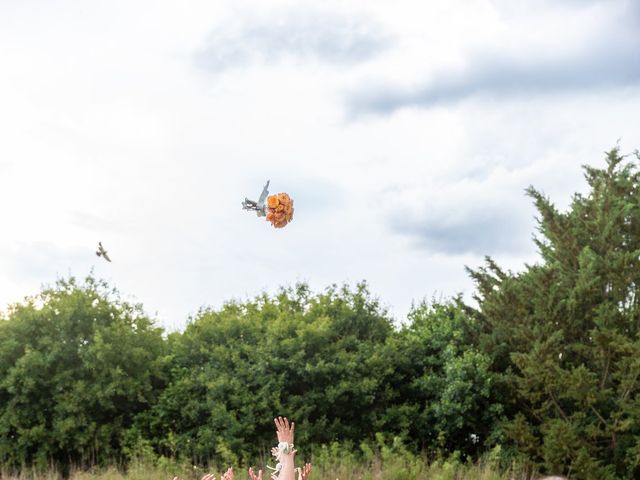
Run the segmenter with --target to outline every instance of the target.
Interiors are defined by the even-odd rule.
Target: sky
[[[219,308],[227,301],[242,301],[304,281],[317,293],[331,285],[367,281],[372,292],[398,323],[404,321],[413,303],[461,294],[469,300],[475,288],[464,267],[478,268],[486,255],[514,273],[539,260],[535,246],[536,212],[524,189],[532,185],[564,210],[574,193],[587,191],[582,165],[604,166],[604,152],[619,144],[623,154],[640,148],[640,3],[634,0],[515,0],[217,1],[0,1],[0,215],[0,309],[36,293],[59,278],[94,276],[107,280],[129,301],[137,302],[167,330],[181,330],[201,307]],[[284,229],[273,229],[265,220],[241,209],[243,197],[256,199],[268,178],[271,193],[288,192],[295,201],[295,220]],[[108,264],[94,254],[100,240],[114,262]]]

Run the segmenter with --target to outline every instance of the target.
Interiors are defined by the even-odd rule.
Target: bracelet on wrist
[[[279,442],[277,447],[280,453],[287,454],[293,452],[294,445],[287,442]]]

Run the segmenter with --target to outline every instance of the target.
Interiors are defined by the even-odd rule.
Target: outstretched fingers
[[[285,416],[284,420],[283,417],[278,417],[274,419],[275,426],[278,433],[282,433],[288,430],[289,428],[288,420]]]
[[[221,480],[234,480],[234,473],[232,468],[231,467],[222,475]]]
[[[250,480],[262,480],[262,470],[260,470],[258,471],[258,475],[256,476],[252,468],[249,468],[249,474]]]
[[[312,469],[312,465],[310,463],[306,463],[302,468],[298,469],[298,480],[306,480],[308,479]]]
[[[295,422],[292,422],[291,425],[286,417],[278,417],[273,420],[275,421],[277,437],[279,442],[286,442],[292,445],[294,438]]]

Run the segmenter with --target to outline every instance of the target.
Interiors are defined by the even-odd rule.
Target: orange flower
[[[288,224],[293,218],[293,200],[285,193],[280,193],[268,197],[267,202],[268,211],[267,212],[266,219],[276,228],[282,228]]]
[[[272,209],[277,207],[279,203],[279,199],[277,195],[271,195],[273,196],[269,196],[267,200],[267,205],[269,209]]]

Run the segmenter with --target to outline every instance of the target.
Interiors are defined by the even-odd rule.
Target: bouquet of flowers
[[[293,201],[287,193],[277,193],[279,194],[269,196],[267,199],[267,208],[266,219],[276,228],[282,228],[292,221],[294,209],[293,206]]]

